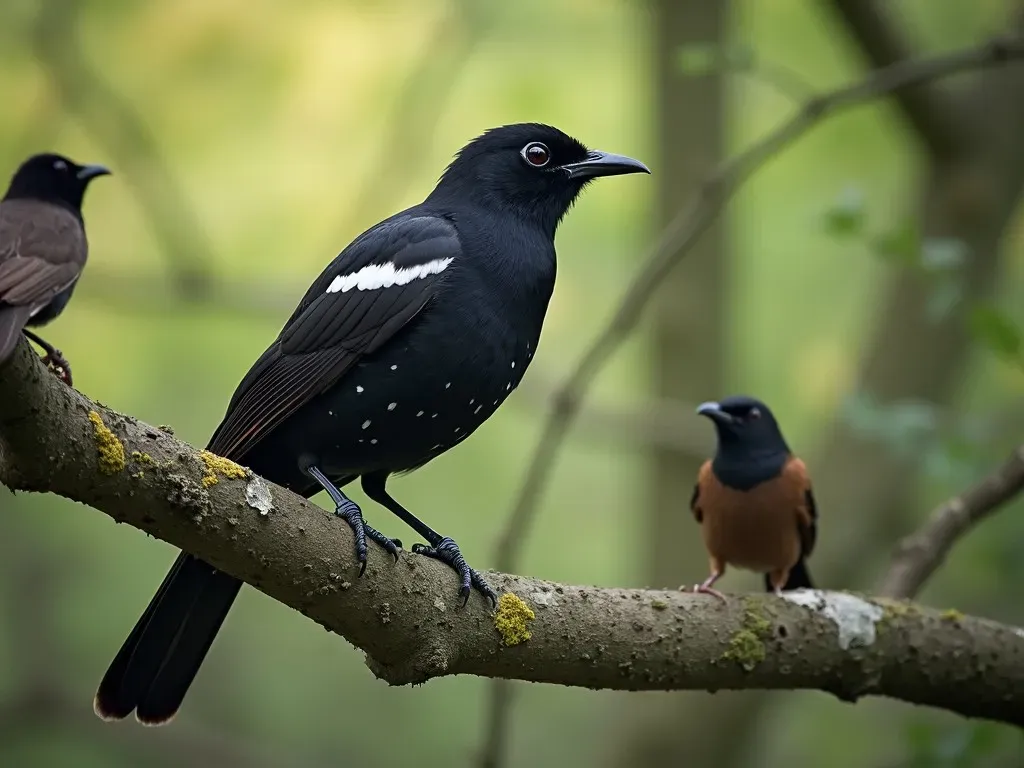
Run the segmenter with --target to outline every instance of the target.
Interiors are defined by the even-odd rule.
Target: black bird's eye
[[[752,407],[747,414],[750,419],[758,419],[761,417],[761,413],[760,409],[756,407]]]
[[[548,147],[542,143],[538,142],[532,142],[523,148],[521,154],[528,164],[534,167],[540,168],[546,166],[550,160],[550,153]]]
[[[54,168],[59,171],[63,171],[67,170],[67,164],[62,160],[56,160],[53,164]]]

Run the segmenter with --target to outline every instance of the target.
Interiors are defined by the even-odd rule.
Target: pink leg
[[[725,602],[727,599],[724,594],[712,588],[712,585],[721,577],[722,572],[717,570],[712,572],[710,576],[702,583],[694,586],[693,589],[694,593],[702,593],[711,595]]]

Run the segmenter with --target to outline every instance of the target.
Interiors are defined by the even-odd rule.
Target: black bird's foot
[[[71,368],[69,363],[60,350],[56,348],[31,331],[23,329],[26,336],[44,350],[46,354],[42,358],[43,364],[53,371],[55,375],[69,386],[72,386],[72,377]]]
[[[455,541],[448,537],[443,537],[435,547],[415,543],[411,549],[414,553],[433,558],[445,563],[454,569],[459,575],[461,580],[460,595],[464,607],[468,601],[471,588],[475,588],[491,601],[492,606],[496,605],[497,599],[496,593],[476,571],[469,567]]]
[[[359,576],[362,577],[366,569],[367,555],[367,539],[374,541],[382,547],[398,561],[398,550],[402,545],[401,540],[390,538],[365,523],[359,506],[348,498],[336,506],[335,514],[346,521],[353,530],[355,541],[357,558],[360,564]]]

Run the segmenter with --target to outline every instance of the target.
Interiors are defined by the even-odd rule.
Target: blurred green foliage
[[[113,168],[116,175],[91,189],[85,207],[93,253],[73,306],[46,334],[71,358],[80,390],[201,445],[216,426],[236,382],[275,334],[309,280],[363,228],[424,196],[455,149],[488,126],[523,120],[550,121],[592,145],[641,157],[659,173],[652,132],[647,6],[620,0],[496,3],[216,0],[81,2],[70,30],[84,59],[71,73],[44,51],[68,51],[59,14],[46,20],[41,3],[13,0],[0,6],[0,93],[8,108],[0,125],[0,168],[12,168],[29,152],[51,147]],[[250,588],[244,589],[176,723],[158,735],[130,723],[104,725],[88,711],[95,684],[173,560],[172,548],[57,497],[4,494],[0,540],[0,705],[41,676],[63,701],[52,716],[0,724],[0,760],[12,765],[117,766],[221,762],[201,756],[237,748],[272,765],[467,765],[479,741],[483,680],[446,678],[415,689],[392,689],[374,679],[350,645]],[[725,214],[734,248],[732,383],[773,403],[793,444],[812,462],[820,428],[838,407],[885,450],[924,455],[934,470],[917,514],[983,472],[1020,438],[1021,229],[1019,219],[1005,241],[1014,256],[993,301],[969,314],[979,349],[956,414],[930,403],[885,403],[857,389],[857,370],[882,286],[896,269],[921,268],[935,277],[937,313],[956,307],[956,270],[969,256],[950,242],[921,243],[912,220],[917,159],[892,109],[880,104],[831,120],[763,168]],[[1006,731],[877,700],[850,707],[819,693],[793,694],[757,734],[759,765],[1008,765],[1016,744]],[[522,570],[544,578],[602,585],[641,584],[640,532],[621,526],[623,508],[643,519],[644,456],[624,452],[611,433],[606,440],[573,440],[562,457]],[[563,376],[608,316],[650,238],[650,184],[631,178],[590,187],[559,231],[559,282],[528,386],[548,387]],[[471,440],[395,486],[394,492],[440,531],[456,535],[473,564],[485,568],[544,414],[517,395]],[[617,729],[605,727],[633,696],[530,685],[516,709],[511,765],[600,764]],[[811,3],[746,1],[737,4],[738,63],[778,62],[823,90],[857,76],[860,62]],[[1008,511],[965,540],[924,596],[931,603],[1020,623],[1024,618],[1013,584],[1024,580],[1024,521]],[[210,282],[236,291],[233,304],[178,301],[168,274],[183,259],[157,234],[152,199],[164,215],[197,222],[216,259],[203,267]],[[935,3],[900,2],[925,50],[974,40],[1002,22],[1005,2]],[[731,146],[747,146],[796,105],[770,82],[746,76],[730,80],[734,110]],[[645,405],[648,389],[646,346],[634,338],[600,376],[594,399]],[[150,133],[157,154],[148,157],[120,137],[125,108]],[[70,106],[54,84],[87,73],[117,100],[87,90]],[[157,164],[170,169],[183,201],[152,185]],[[367,518],[387,532],[409,538],[397,521],[367,504]],[[692,74],[714,61],[713,50],[680,55]],[[730,572],[725,589],[757,589],[757,576]],[[386,557],[372,553],[366,578],[387,578]],[[829,538],[828,489],[821,489],[822,537]],[[428,93],[407,116],[403,98]]]

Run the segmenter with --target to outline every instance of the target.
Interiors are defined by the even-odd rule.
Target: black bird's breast
[[[489,418],[519,384],[535,354],[555,275],[546,262],[525,260],[497,264],[494,252],[463,238],[464,251],[436,294],[412,321],[378,349],[361,357],[332,387],[309,401],[251,450],[244,463],[275,481],[301,487],[306,482],[299,467],[314,463],[336,482],[373,471],[401,472],[414,470],[467,438]],[[281,477],[283,465],[291,468],[293,483]],[[514,247],[516,236],[511,234],[506,242]]]

